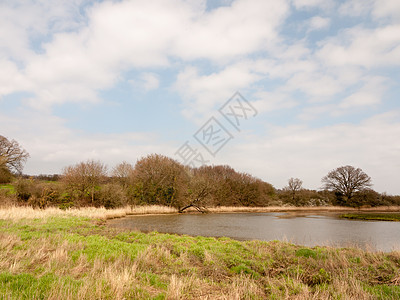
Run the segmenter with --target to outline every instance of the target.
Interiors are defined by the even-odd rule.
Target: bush
[[[7,206],[14,205],[16,201],[16,196],[8,189],[0,189],[0,205],[3,206]]]
[[[44,208],[48,206],[57,205],[59,204],[63,188],[56,183],[46,183],[31,179],[19,179],[15,185],[15,189],[18,200],[25,202],[33,207],[37,207]]]
[[[16,181],[15,188],[16,193],[18,200],[20,200],[26,202],[27,202],[32,195],[35,187],[33,181],[29,179],[19,179]]]
[[[0,165],[0,184],[4,184],[9,183],[13,180],[13,176],[11,172],[5,167]]]
[[[127,204],[127,197],[125,193],[123,188],[120,185],[116,184],[104,184],[100,189],[96,191],[95,196],[95,204],[98,206],[103,206],[108,209],[115,208],[123,206]]]

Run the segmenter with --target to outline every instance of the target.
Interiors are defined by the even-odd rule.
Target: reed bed
[[[0,208],[0,219],[9,220],[32,219],[55,217],[84,217],[96,219],[109,219],[123,217],[128,215],[161,214],[176,213],[177,209],[169,207],[156,205],[150,205],[148,206],[127,206],[122,208],[112,209],[106,209],[103,207],[97,208],[93,207],[71,208],[65,210],[53,207],[42,209],[38,209],[26,206],[13,206]]]

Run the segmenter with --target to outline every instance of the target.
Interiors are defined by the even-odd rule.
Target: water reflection
[[[339,219],[337,213],[317,213],[313,212],[309,214],[302,212],[301,214],[285,213],[245,213],[223,214],[197,214],[134,216],[109,221],[109,226],[145,231],[153,231],[182,234],[221,237],[225,236],[240,240],[248,240],[255,239],[268,241],[273,240],[286,240],[294,243],[308,246],[325,245],[344,247],[355,245],[364,248],[383,251],[400,250],[400,222],[366,221],[359,221]]]

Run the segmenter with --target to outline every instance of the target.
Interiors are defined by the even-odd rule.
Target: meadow
[[[12,207],[0,209],[0,294],[5,299],[396,299],[400,298],[400,252],[385,253],[364,251],[356,248],[304,247],[280,241],[263,242],[259,241],[238,241],[227,238],[193,237],[156,233],[145,233],[108,228],[105,224],[106,219],[123,216],[127,214],[174,213],[170,208],[156,206],[113,210],[90,208],[62,210],[54,208],[41,210],[24,207]]]

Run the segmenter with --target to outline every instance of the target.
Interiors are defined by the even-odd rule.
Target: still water
[[[366,221],[339,219],[339,213],[283,213],[256,213],[192,214],[133,216],[109,221],[109,226],[149,232],[154,231],[199,236],[226,237],[241,240],[250,240],[255,239],[267,241],[272,240],[285,240],[297,244],[309,246],[324,245],[341,247],[358,246],[365,249],[385,251],[400,250],[400,222]]]

